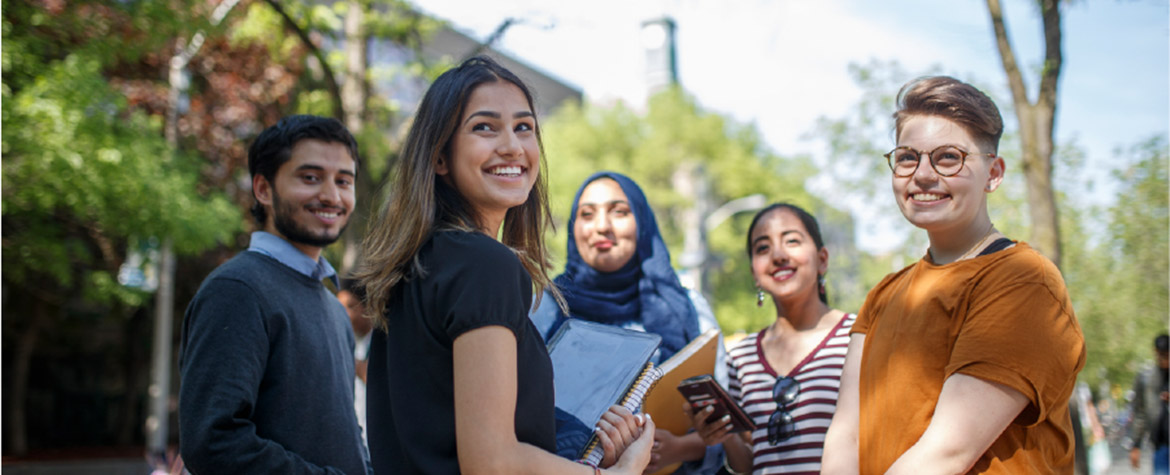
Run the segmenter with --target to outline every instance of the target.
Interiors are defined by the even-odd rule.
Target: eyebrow
[[[628,200],[622,200],[613,200],[606,202],[600,203],[586,202],[582,202],[578,204],[579,208],[583,206],[592,206],[607,205],[611,206],[617,204],[625,204],[629,206]]]
[[[319,165],[311,164],[302,164],[295,170],[299,171],[306,170],[325,172],[325,168]],[[350,176],[355,177],[356,175],[353,170],[345,169],[340,169],[337,173]]]
[[[501,119],[503,114],[493,111],[484,110],[482,111],[478,111],[471,113],[465,121],[464,126],[477,116],[484,116],[495,119]],[[526,110],[515,113],[512,118],[516,119],[530,117],[535,117],[535,114],[530,111]]]
[[[786,235],[795,233],[801,237],[804,237],[804,234],[798,230],[794,229],[790,229],[779,234],[782,239]],[[761,240],[765,240],[770,237],[766,234],[759,236],[751,241],[753,246]]]

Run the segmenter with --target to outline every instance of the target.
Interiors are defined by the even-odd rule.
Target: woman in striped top
[[[825,247],[815,218],[799,207],[778,202],[756,214],[749,229],[747,248],[759,294],[759,305],[763,306],[765,293],[771,295],[776,313],[775,323],[739,342],[728,353],[729,393],[754,421],[758,428],[751,432],[734,433],[730,431],[729,417],[705,423],[713,408],[699,409],[691,415],[696,429],[708,445],[722,444],[726,453],[728,470],[733,473],[752,472],[757,474],[790,473],[819,473],[825,435],[835,409],[840,377],[854,316],[828,307],[823,277],[828,268],[828,251]]]

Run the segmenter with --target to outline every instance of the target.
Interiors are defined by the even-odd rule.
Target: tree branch
[[[1038,103],[1056,105],[1058,82],[1062,67],[1062,46],[1061,17],[1059,8],[1060,0],[1042,0],[1040,4],[1045,38],[1045,60],[1041,74]]]
[[[1027,97],[1026,87],[1016,61],[1013,49],[1007,33],[999,0],[987,0],[988,9],[993,26],[997,45],[1016,108],[1022,110],[1025,106],[1030,104]],[[1059,1],[1057,0],[1044,0],[1048,1]]]
[[[327,87],[333,100],[333,116],[339,120],[345,119],[340,88],[332,71],[322,51],[309,37],[307,32],[303,29],[290,17],[277,0],[265,0],[282,18],[287,28],[293,31],[300,38],[303,43],[317,59],[323,69]]]

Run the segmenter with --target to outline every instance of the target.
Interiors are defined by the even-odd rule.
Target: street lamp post
[[[692,170],[683,171],[675,176],[676,187],[681,192],[695,197],[695,202],[691,209],[684,211],[682,220],[684,235],[683,253],[679,256],[679,263],[682,268],[679,276],[684,286],[698,290],[706,299],[711,300],[711,290],[705,276],[706,269],[710,264],[711,258],[707,235],[733,215],[741,212],[758,210],[766,206],[766,198],[761,194],[754,194],[729,201],[710,211],[709,188],[699,166]]]

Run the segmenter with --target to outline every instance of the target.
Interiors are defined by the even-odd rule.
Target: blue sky
[[[848,74],[848,64],[896,61],[911,75],[939,66],[942,72],[987,85],[997,97],[1010,98],[983,0],[889,0],[881,2],[858,0],[594,0],[589,2],[418,0],[416,5],[481,40],[508,16],[524,19],[509,29],[498,46],[516,57],[582,88],[590,101],[605,103],[620,100],[636,107],[646,100],[640,22],[668,14],[677,22],[679,81],[705,108],[756,126],[777,154],[822,156],[825,144],[808,137],[818,117],[843,118],[862,95]],[[1112,150],[1170,130],[1170,8],[1166,0],[1098,0],[1064,3],[1064,66],[1060,89],[1057,138],[1060,143],[1073,141],[1087,153],[1083,176],[1104,176],[1119,163]],[[1018,62],[1025,68],[1037,68],[1042,58],[1042,29],[1032,0],[1002,0]],[[1106,179],[1086,198],[1089,204],[1110,204],[1117,190]]]

